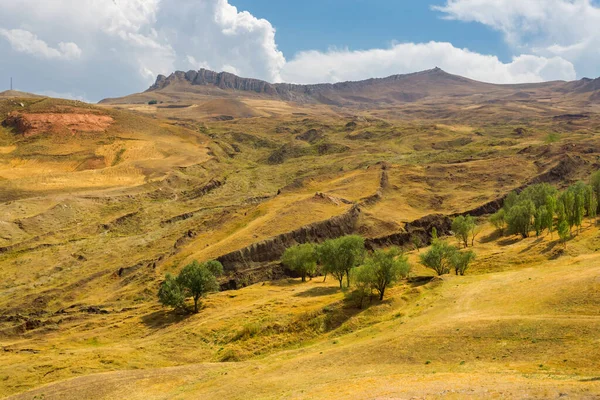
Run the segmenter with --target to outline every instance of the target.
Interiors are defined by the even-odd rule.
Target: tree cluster
[[[407,258],[398,248],[392,248],[386,251],[377,249],[371,255],[366,255],[364,238],[355,234],[334,239],[328,240],[320,245],[302,244],[287,249],[282,258],[282,262],[286,267],[300,275],[303,281],[309,276],[317,273],[317,268],[326,278],[328,274],[334,276],[339,283],[340,289],[344,288],[344,279],[348,288],[353,284],[360,297],[361,307],[364,298],[370,297],[375,290],[382,301],[387,287],[408,276],[410,268]]]
[[[458,248],[447,243],[439,239],[434,238],[430,249],[426,252],[420,255],[420,262],[426,267],[434,270],[439,276],[450,273],[453,269],[456,275],[465,275],[471,263],[475,258],[475,252],[468,250],[462,251]]]
[[[519,235],[524,238],[529,237],[533,231],[538,237],[546,231],[551,235],[557,230],[561,241],[565,242],[573,233],[575,227],[579,233],[585,217],[592,219],[596,218],[599,210],[598,199],[600,195],[600,172],[593,175],[589,185],[580,181],[561,192],[547,183],[533,185],[528,187],[520,193],[512,192],[506,198],[502,209],[490,217],[490,221],[502,234]]]
[[[161,285],[158,294],[159,302],[165,306],[177,309],[185,309],[185,299],[192,297],[194,302],[194,313],[198,313],[198,309],[200,299],[210,293],[219,291],[219,285],[217,279],[223,272],[223,267],[221,263],[217,261],[212,261],[201,263],[195,261],[184,267],[178,276],[167,274],[164,281]]]

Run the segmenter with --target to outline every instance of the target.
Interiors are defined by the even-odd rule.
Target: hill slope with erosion
[[[571,100],[525,100],[523,95],[475,104],[469,99],[433,100],[361,109],[311,103],[301,104],[263,97],[204,99],[214,107],[194,107],[187,92],[178,91],[179,101],[153,105],[127,104],[95,106],[63,100],[27,98],[0,100],[0,342],[5,353],[0,364],[0,395],[13,395],[54,382],[65,381],[22,396],[73,397],[123,397],[119,382],[128,382],[128,396],[183,397],[224,394],[235,381],[256,397],[329,397],[337,390],[335,368],[355,377],[341,397],[352,397],[350,392],[405,396],[422,390],[435,396],[440,377],[478,395],[491,379],[495,390],[546,397],[560,387],[574,395],[597,393],[594,346],[597,335],[595,272],[598,233],[593,227],[563,256],[552,262],[555,240],[505,241],[486,234],[473,275],[423,287],[406,283],[395,288],[389,303],[378,304],[364,312],[346,306],[333,283],[301,285],[285,281],[261,284],[288,274],[276,261],[283,247],[353,232],[364,235],[372,246],[406,245],[412,234],[426,237],[431,226],[447,227],[449,215],[468,212],[480,215],[495,211],[505,193],[531,183],[548,182],[560,187],[586,177],[600,166],[599,118],[592,105],[579,106]],[[241,288],[210,297],[200,315],[186,318],[159,308],[155,293],[166,272],[178,272],[188,261],[221,258],[227,268],[222,288]],[[548,294],[547,302],[528,309],[540,291]],[[354,360],[365,358],[368,367],[353,373]],[[249,379],[257,374],[264,378],[254,387]],[[585,297],[577,297],[574,287],[585,287]],[[381,363],[366,355],[384,353]],[[457,383],[468,374],[471,383]],[[571,270],[571,279],[558,279]],[[514,293],[516,304],[506,301]]]

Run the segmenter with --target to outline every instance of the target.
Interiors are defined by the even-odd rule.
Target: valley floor
[[[566,251],[548,237],[517,240],[496,237],[488,227],[475,247],[479,259],[466,277],[447,275],[423,285],[405,283],[392,289],[388,298],[361,311],[347,305],[331,280],[324,283],[318,278],[305,284],[292,280],[254,285],[236,292],[224,292],[211,297],[199,315],[166,323],[163,311],[145,308],[89,320],[84,343],[80,328],[73,328],[73,335],[48,336],[19,341],[5,347],[5,356],[0,361],[0,376],[7,395],[50,380],[58,382],[9,398],[14,399],[79,399],[83,398],[176,399],[219,399],[422,398],[600,398],[600,261],[598,229],[590,227],[568,244]],[[39,349],[39,354],[9,352],[27,347]],[[414,274],[421,275],[429,273],[416,265]],[[126,346],[117,337],[128,337]],[[417,253],[409,254],[415,265]],[[86,375],[64,380],[70,376]]]

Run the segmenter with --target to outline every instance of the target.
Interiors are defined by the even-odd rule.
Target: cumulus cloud
[[[600,8],[590,0],[554,0],[534,1],[512,0],[447,0],[445,5],[433,8],[443,13],[447,19],[481,23],[503,33],[508,44],[516,50],[548,57],[559,56],[575,64],[579,74],[595,75],[595,67],[600,61],[600,35],[598,29],[600,25]]]
[[[276,47],[275,30],[269,21],[257,18],[247,12],[241,12],[224,0],[57,0],[41,2],[37,0],[0,1],[0,52],[11,55],[0,60],[0,75],[14,75],[24,90],[69,92],[81,97],[97,99],[136,92],[145,89],[158,74],[168,74],[177,69],[205,68],[233,71],[243,75],[274,81],[281,79],[279,73],[285,62],[284,56]],[[65,60],[77,61],[70,64],[56,62]],[[45,59],[45,63],[31,59]]]
[[[145,90],[158,74],[168,74],[178,69],[184,70],[206,68],[274,82],[285,81],[304,83],[330,82],[361,79],[413,72],[438,66],[453,73],[488,82],[508,83],[575,78],[575,66],[579,69],[581,61],[598,56],[585,55],[599,46],[595,28],[600,22],[598,9],[588,0],[548,0],[543,2],[514,0],[449,0],[438,9],[446,18],[483,23],[504,33],[516,56],[509,62],[502,62],[496,57],[458,48],[449,43],[398,43],[386,48],[355,51],[344,49],[300,52],[287,60],[277,46],[275,29],[270,22],[238,9],[225,0],[76,0],[13,0],[0,2],[0,76],[13,76],[22,90],[69,93],[71,97],[97,100]]]
[[[558,79],[570,80],[575,78],[575,71],[572,64],[559,57],[548,58],[531,55],[517,56],[509,63],[503,63],[496,56],[484,55],[464,49],[455,48],[451,43],[431,42],[420,44],[408,43],[396,44],[387,49],[373,49],[364,51],[334,50],[323,52],[312,51],[300,53],[284,67],[282,74],[285,81],[299,83],[311,83],[315,81],[332,82],[363,79],[367,77],[380,77],[429,69],[437,66],[449,72],[469,77],[473,79],[495,83],[514,83],[535,82]]]
[[[50,47],[45,41],[41,40],[34,34],[26,30],[18,29],[7,30],[0,28],[0,36],[5,38],[11,45],[15,51],[49,59],[73,59],[81,57],[81,50],[74,42],[60,42],[57,49]]]

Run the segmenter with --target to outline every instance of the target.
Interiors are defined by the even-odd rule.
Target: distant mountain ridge
[[[572,82],[558,81],[518,84],[497,84],[481,82],[446,72],[437,67],[426,71],[363,80],[334,83],[308,84],[272,83],[257,79],[240,77],[229,72],[217,72],[205,69],[186,71],[177,71],[168,76],[159,75],[153,85],[143,93],[118,99],[105,99],[102,103],[139,103],[155,97],[165,102],[195,101],[199,99],[216,98],[264,98],[304,104],[322,104],[341,107],[376,108],[417,102],[427,98],[437,102],[451,102],[456,98],[469,99],[476,103],[509,99],[516,101],[534,100],[567,94],[573,96],[576,102],[583,104],[591,102],[595,103],[600,97],[600,79],[590,79],[586,78]]]

